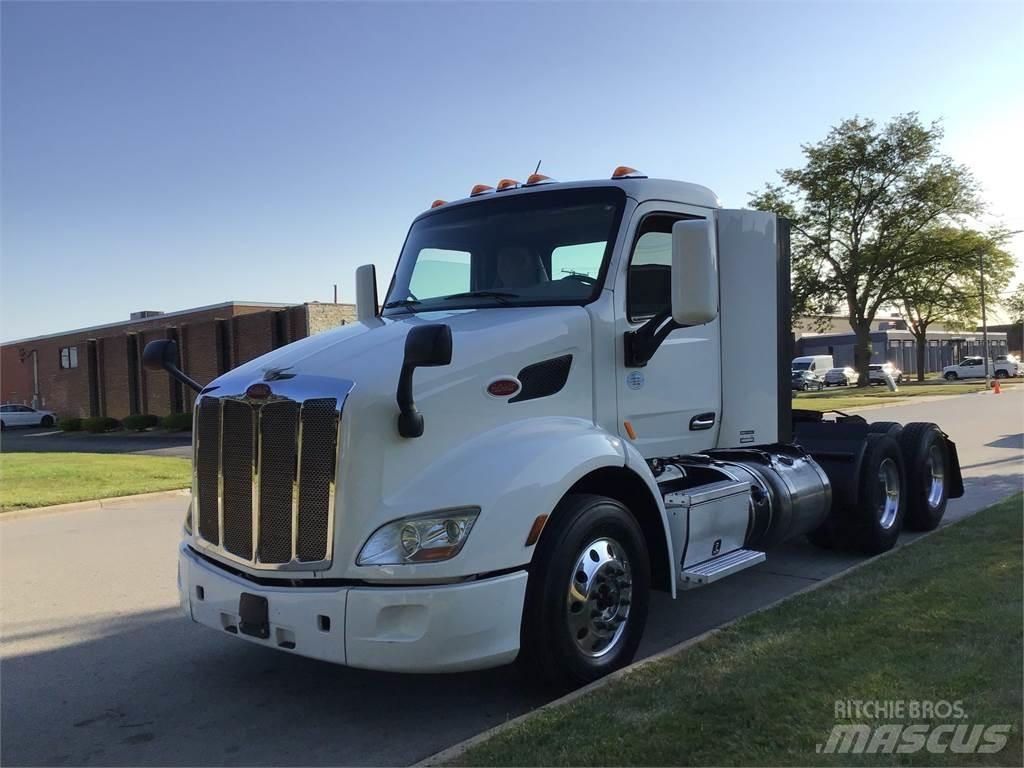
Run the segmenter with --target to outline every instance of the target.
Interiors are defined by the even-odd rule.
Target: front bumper
[[[518,654],[521,618],[527,579],[525,571],[464,583],[435,586],[368,587],[280,587],[257,584],[220,569],[196,555],[185,543],[179,550],[179,588],[182,611],[194,621],[257,644],[352,667],[399,672],[450,672],[486,668],[511,662]],[[262,639],[238,632],[240,595],[245,593],[267,598],[269,637]]]

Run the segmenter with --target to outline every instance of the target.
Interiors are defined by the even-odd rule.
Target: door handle
[[[689,429],[692,431],[696,431],[709,429],[713,427],[715,422],[715,413],[710,412],[696,415],[689,421]]]

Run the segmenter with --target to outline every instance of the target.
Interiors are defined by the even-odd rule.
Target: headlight
[[[409,563],[432,562],[447,560],[457,555],[463,546],[479,513],[479,509],[460,508],[451,510],[404,518],[386,524],[377,529],[365,543],[357,559],[357,565],[397,565]]]

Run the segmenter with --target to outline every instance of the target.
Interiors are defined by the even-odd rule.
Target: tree
[[[819,312],[829,304],[846,306],[852,330],[856,333],[855,360],[861,386],[866,386],[871,355],[870,328],[878,310],[899,300],[898,289],[910,245],[923,229],[932,225],[956,223],[960,218],[981,212],[974,180],[969,171],[938,151],[943,132],[939,124],[923,125],[915,113],[897,116],[881,129],[873,120],[855,117],[838,124],[821,142],[802,146],[806,165],[780,171],[781,184],[768,184],[761,192],[751,194],[751,204],[755,209],[773,211],[791,220],[794,311]]]
[[[939,320],[956,327],[972,328],[980,316],[980,265],[984,261],[986,302],[994,302],[1013,274],[1015,263],[1012,256],[1000,247],[1006,237],[1005,233],[998,231],[987,234],[969,229],[935,225],[924,229],[911,241],[901,260],[901,271],[898,282],[898,303],[916,341],[917,381],[924,380],[928,327]]]
[[[1001,302],[1002,306],[1008,314],[1011,323],[1024,323],[1024,283],[1019,283],[1012,293]]]

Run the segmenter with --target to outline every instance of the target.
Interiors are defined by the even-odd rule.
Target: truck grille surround
[[[206,394],[196,404],[194,432],[193,511],[197,545],[211,555],[261,569],[284,570],[319,570],[331,566],[341,410],[344,397],[310,397],[303,399],[276,394],[264,399]]]

